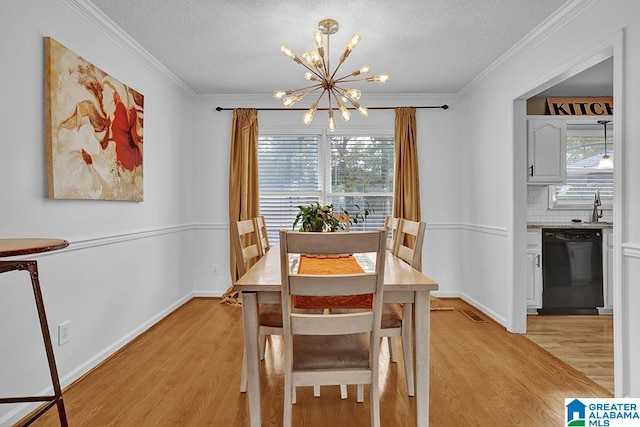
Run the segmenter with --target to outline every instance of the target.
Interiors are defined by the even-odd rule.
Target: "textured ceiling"
[[[457,93],[484,70],[564,4],[565,0],[327,0],[319,1],[293,0],[91,0],[93,4],[164,65],[197,94],[266,94],[278,89],[304,86],[304,68],[279,53],[280,45],[287,44],[300,55],[314,46],[312,34],[321,19],[334,18],[340,23],[340,31],[332,37],[332,63],[336,63],[338,57],[351,34],[358,32],[363,39],[343,65],[345,71],[351,71],[366,63],[370,65],[373,73],[388,72],[392,77],[388,84],[369,84],[365,90],[370,93]]]

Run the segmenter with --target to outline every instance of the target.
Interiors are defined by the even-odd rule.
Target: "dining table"
[[[414,355],[416,426],[427,426],[429,422],[429,350],[430,328],[430,292],[438,289],[438,283],[391,253],[387,251],[385,261],[385,268],[383,292],[384,303],[393,303],[414,304],[413,349]],[[275,245],[262,256],[235,284],[235,289],[242,292],[242,301],[245,347],[245,355],[247,363],[247,393],[251,426],[261,426],[262,422],[261,407],[258,304],[264,303],[277,304],[281,303],[281,287],[280,254],[279,246]],[[290,269],[295,267],[290,263]]]

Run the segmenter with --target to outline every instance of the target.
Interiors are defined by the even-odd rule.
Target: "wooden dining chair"
[[[231,228],[236,257],[236,267],[239,277],[243,276],[249,267],[259,259],[263,255],[257,223],[255,219],[236,221],[231,223]],[[259,332],[260,354],[261,360],[264,359],[264,355],[266,346],[266,339],[268,335],[282,335],[282,314],[280,304],[260,304],[258,308],[259,314]],[[240,392],[245,392],[247,387],[246,364],[246,354],[243,354],[243,359]]]
[[[344,231],[350,232],[350,224],[349,215],[345,213],[336,213],[332,215],[338,222],[340,224],[344,226]]]
[[[266,224],[264,216],[259,216],[254,219],[255,223],[255,227],[258,234],[261,252],[263,255],[270,250],[270,246]]]
[[[412,304],[386,303],[383,307],[381,336],[387,337],[389,351],[392,362],[397,362],[397,354],[392,341],[393,337],[401,337],[404,364],[408,395],[414,397],[415,391],[412,350]],[[426,224],[421,222],[399,219],[396,233],[396,240],[393,253],[416,269],[421,271],[421,258]]]
[[[421,271],[422,263],[422,250],[426,225],[424,222],[401,219],[398,228],[396,247],[394,253],[398,257],[402,259],[409,264],[415,269]]]
[[[384,226],[388,231],[388,236],[387,240],[386,245],[387,250],[393,253],[395,249],[397,234],[397,230],[399,223],[399,218],[391,216],[386,216]]]
[[[379,354],[386,238],[384,231],[351,233],[301,233],[282,230],[280,234],[280,250],[282,285],[282,304],[285,354],[284,373],[284,410],[283,425],[287,427],[292,425],[292,406],[295,402],[295,388],[302,386],[353,384],[369,384],[370,390],[371,426],[380,426],[379,393]],[[337,253],[376,253],[375,271],[358,273],[321,275],[298,274],[290,270],[290,258],[301,254],[314,255],[336,254]],[[334,313],[312,314],[301,312],[294,307],[293,298],[297,296],[311,296],[315,297],[359,295],[368,293],[373,295],[371,308],[348,313]]]

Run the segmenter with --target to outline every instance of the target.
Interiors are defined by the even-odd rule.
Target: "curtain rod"
[[[263,111],[305,111],[310,108],[255,108],[256,110]],[[449,108],[449,106],[445,104],[440,106],[420,106],[412,107],[410,108],[423,109],[432,109],[439,108],[445,110]],[[398,107],[367,107],[368,110],[385,110],[394,109]],[[214,109],[217,111],[226,111],[233,110],[236,108],[224,108],[219,106]],[[328,108],[317,108],[317,110],[328,110]],[[346,109],[357,110],[353,107],[349,107]],[[338,110],[335,107],[334,110]]]

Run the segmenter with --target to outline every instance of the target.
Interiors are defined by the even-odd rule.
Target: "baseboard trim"
[[[507,322],[506,318],[500,315],[493,310],[486,306],[467,294],[461,291],[460,296],[463,300],[476,308],[506,328],[507,328]]]
[[[189,293],[173,303],[95,355],[84,362],[68,374],[60,378],[60,383],[64,394],[64,390],[99,366],[157,323],[190,300],[196,295]],[[13,425],[40,406],[40,402],[26,403],[20,404],[13,410],[0,419],[0,426],[9,426]],[[53,395],[53,385],[41,389],[37,395]]]

